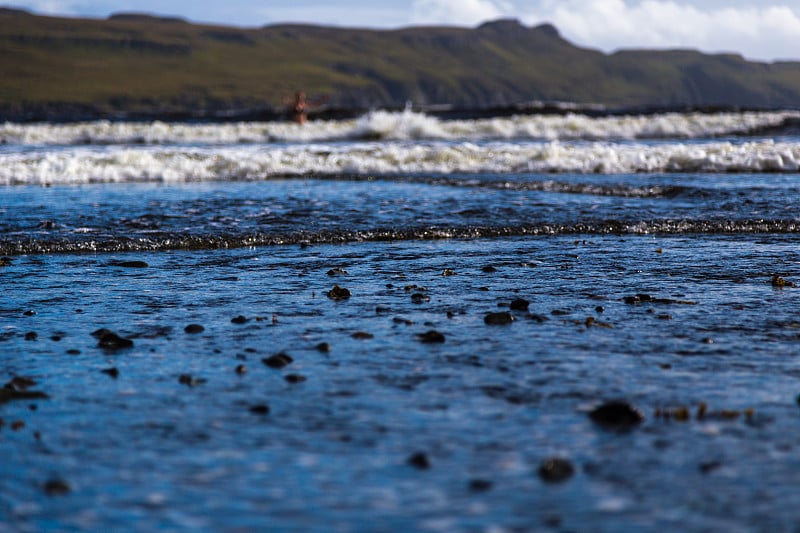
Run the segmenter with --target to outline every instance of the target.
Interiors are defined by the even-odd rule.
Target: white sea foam
[[[177,182],[223,180],[260,180],[280,176],[324,175],[439,174],[462,173],[602,173],[606,174],[668,172],[800,172],[800,143],[760,140],[747,142],[657,143],[564,142],[560,141],[519,143],[501,142],[482,143],[460,142],[372,142],[295,145],[258,145],[227,147],[83,147],[44,149],[20,153],[0,153],[0,185],[114,182]]]
[[[226,145],[246,143],[319,142],[372,139],[395,140],[499,140],[503,139],[532,140],[593,140],[697,138],[744,134],[779,125],[788,120],[800,120],[800,112],[791,111],[706,114],[700,113],[672,113],[648,116],[621,116],[594,118],[579,114],[555,115],[519,115],[510,117],[469,120],[443,120],[406,110],[402,112],[375,111],[353,120],[329,121],[312,121],[303,126],[286,122],[245,122],[220,124],[147,122],[143,123],[102,121],[68,124],[24,124],[6,123],[0,126],[0,143],[16,145],[35,145],[134,144],[157,145],[165,144]]]

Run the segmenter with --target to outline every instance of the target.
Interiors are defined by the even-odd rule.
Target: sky
[[[121,12],[143,12],[168,16],[178,16],[194,22],[211,23],[243,27],[253,27],[288,22],[297,22],[346,27],[395,28],[416,25],[446,25],[472,27],[489,20],[512,17],[529,26],[547,22],[555,25],[563,37],[577,45],[607,51],[635,48],[663,49],[668,48],[691,48],[710,53],[725,52],[739,53],[754,61],[800,60],[800,0],[456,0],[300,0],[284,1],[230,0],[211,2],[195,0],[12,0],[5,5],[29,10],[37,14],[99,18]]]

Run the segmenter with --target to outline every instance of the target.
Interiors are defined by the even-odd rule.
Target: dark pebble
[[[493,483],[490,481],[482,479],[471,479],[468,486],[470,490],[476,492],[482,492],[490,490],[492,487]]]
[[[46,393],[39,391],[17,390],[10,388],[2,388],[0,391],[0,404],[15,400],[24,400],[47,399],[50,397]]]
[[[315,347],[316,350],[323,353],[327,353],[330,352],[331,348],[330,344],[326,342],[319,342]]]
[[[247,369],[245,365],[244,364],[240,364],[236,366],[235,371],[237,374],[242,375],[246,373],[247,371]]]
[[[328,298],[336,301],[343,300],[350,298],[351,294],[349,290],[338,285],[334,285],[334,286],[331,290],[326,293]]]
[[[305,376],[298,374],[287,374],[284,378],[287,382],[291,384],[295,384],[300,383],[306,381],[307,378]]]
[[[105,333],[99,337],[98,347],[111,351],[133,347],[134,344],[132,340],[121,337],[115,333],[105,329]]]
[[[411,299],[413,303],[419,304],[430,301],[430,297],[428,295],[421,293],[415,293],[411,295]]]
[[[624,401],[609,401],[592,410],[589,415],[592,421],[607,429],[616,430],[625,430],[630,429],[638,425],[644,420],[644,416],[641,411]]]
[[[81,353],[81,351],[77,349],[69,349],[65,352],[69,355],[80,355]]]
[[[22,314],[25,316],[32,316],[36,315],[36,311],[31,310],[27,310]]]
[[[115,367],[105,369],[101,370],[102,373],[106,374],[115,379],[119,376],[119,370]]]
[[[202,325],[196,324],[188,324],[184,329],[185,332],[189,334],[195,334],[200,333],[204,331],[204,327]]]
[[[549,320],[547,316],[539,314],[529,314],[525,317],[536,322],[542,323]]]
[[[327,271],[327,275],[330,276],[345,276],[349,274],[345,269],[338,267],[334,268]]]
[[[548,458],[539,466],[538,473],[542,480],[548,483],[557,483],[565,481],[574,474],[574,467],[568,460],[561,458]]]
[[[181,374],[178,379],[179,383],[192,387],[206,382],[207,380],[203,378],[196,378],[188,374]]]
[[[699,464],[699,469],[702,474],[708,474],[722,466],[722,462],[717,460],[707,462]]]
[[[26,333],[24,338],[28,341],[36,340],[38,338],[38,334],[35,332],[31,331]]]
[[[493,273],[497,271],[498,270],[494,267],[490,265],[488,266],[486,266],[482,267],[482,271],[485,273]]]
[[[484,320],[485,324],[490,325],[505,325],[509,324],[514,321],[514,317],[508,312],[494,312],[492,313],[488,313],[484,316]]]
[[[264,404],[258,404],[260,405],[255,405],[250,407],[249,410],[252,413],[262,415],[266,415],[270,413],[270,408],[268,405]]]
[[[231,319],[231,323],[238,324],[245,324],[248,320],[245,316],[241,315],[238,316]]]
[[[91,333],[92,336],[99,339],[108,334],[112,333],[112,331],[106,328],[101,328],[96,330]]]
[[[517,298],[510,303],[510,307],[512,310],[523,311],[527,311],[529,307],[530,302],[527,300],[521,298]]]
[[[59,335],[52,335],[50,338],[52,341],[57,342],[61,341],[62,339],[63,338]]]
[[[37,384],[33,379],[27,377],[21,376],[15,376],[3,386],[5,389],[24,390]]]
[[[359,332],[354,332],[351,336],[352,338],[360,340],[366,340],[374,338],[374,335],[370,333],[361,331],[357,331]]]
[[[445,336],[441,333],[435,330],[430,330],[421,334],[417,334],[416,337],[418,340],[424,343],[445,343]]]
[[[45,493],[49,496],[60,496],[68,494],[71,490],[71,488],[67,482],[62,480],[54,479],[55,480],[50,480],[45,483],[43,488]]]
[[[393,317],[393,322],[397,324],[409,325],[413,325],[415,323],[414,322],[408,319],[401,317]]]
[[[383,314],[391,312],[391,309],[387,307],[381,306],[377,306],[375,310],[376,314]]]
[[[599,313],[603,313],[605,309],[604,308],[603,306],[596,306],[595,309],[596,312]]]
[[[445,268],[442,273],[442,276],[453,276],[457,274],[456,271],[450,268]]]
[[[418,469],[429,469],[431,465],[427,455],[421,452],[416,452],[407,458],[407,463],[412,466]]]
[[[277,369],[282,368],[293,362],[293,358],[286,354],[281,352],[267,358],[263,358],[262,361],[268,367]]]

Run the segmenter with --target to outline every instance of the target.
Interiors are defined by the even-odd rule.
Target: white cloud
[[[645,0],[637,2],[620,0],[542,0],[537,8],[520,15],[528,23],[551,22],[556,25],[565,37],[579,44],[600,48],[607,51],[622,48],[696,48],[708,52],[737,52],[754,59],[797,58],[800,53],[800,10],[783,5],[700,7],[699,2],[660,0]]]
[[[410,20],[411,24],[440,24],[464,26],[473,26],[485,21],[501,18],[514,10],[507,2],[500,0],[413,0]]]

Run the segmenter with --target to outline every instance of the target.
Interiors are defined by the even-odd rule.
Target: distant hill
[[[312,95],[329,95],[328,109],[365,109],[373,107],[402,107],[408,100],[419,106],[449,106],[461,109],[514,108],[533,101],[596,104],[611,107],[691,107],[800,108],[800,62],[763,63],[746,61],[740,55],[710,55],[690,50],[631,50],[608,54],[572,45],[551,25],[527,27],[514,20],[498,20],[472,29],[453,27],[416,27],[394,30],[347,29],[301,25],[277,25],[251,29],[195,24],[179,19],[132,13],[115,15],[106,20],[46,17],[6,8],[0,9],[0,119],[60,119],[109,116],[237,117],[271,116],[282,110],[283,100],[299,88]]]

